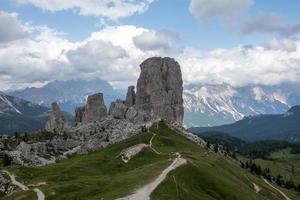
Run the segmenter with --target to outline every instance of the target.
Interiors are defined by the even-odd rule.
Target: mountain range
[[[193,126],[205,127],[216,126],[233,123],[244,118],[244,117],[265,114],[277,114],[284,113],[293,106],[300,104],[300,91],[297,89],[300,85],[290,83],[273,86],[254,85],[241,87],[234,87],[228,84],[199,84],[185,85],[183,94],[185,114],[184,115],[184,123],[186,127],[195,127]],[[124,99],[125,92],[116,90],[106,81],[99,79],[93,79],[91,80],[80,80],[54,81],[49,83],[42,87],[38,88],[33,87],[15,91],[8,92],[8,94],[45,107],[50,107],[51,103],[56,101],[62,110],[73,115],[76,107],[84,105],[88,96],[101,91],[104,95],[104,100],[108,109],[111,102],[117,99]]]
[[[241,87],[234,87],[228,84],[207,84],[189,85],[185,86],[184,95],[185,121],[185,127],[202,126],[216,126],[225,124],[229,124],[242,119],[247,116],[250,116],[264,114],[278,114],[286,112],[290,108],[295,105],[300,105],[300,93],[299,89],[300,85],[290,83],[288,84],[284,84],[273,86],[253,85]]]
[[[28,132],[38,130],[44,128],[45,124],[48,119],[50,115],[50,109],[19,98],[7,95],[0,93],[0,133]]]
[[[229,135],[250,141],[266,140],[268,139],[285,140],[293,142],[300,142],[300,106],[294,106],[283,114],[273,115],[261,115],[245,117],[245,118],[232,124],[213,127],[194,127],[189,129],[189,131],[196,134],[205,133],[207,134],[215,132],[220,132],[229,134]]]
[[[109,107],[111,102],[115,100],[124,96],[121,92],[114,90],[112,86],[106,81],[99,79],[83,80],[79,80],[58,81],[54,81],[49,83],[42,87],[38,88],[33,87],[15,91],[10,91],[8,94],[12,96],[18,97],[35,103],[42,106],[50,107],[51,103],[56,102],[58,103],[62,110],[74,115],[74,111],[76,107],[84,105],[86,102],[87,96],[96,93],[100,92],[104,94],[104,98],[106,106]]]

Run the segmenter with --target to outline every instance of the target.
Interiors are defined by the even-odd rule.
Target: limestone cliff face
[[[119,100],[116,101],[111,103],[111,105],[109,111],[109,115],[110,115],[117,119],[124,119],[126,114],[126,112],[128,108],[126,104],[126,102]]]
[[[79,107],[75,109],[75,122],[78,123],[83,122],[85,118],[85,106],[81,106],[83,107]]]
[[[135,103],[135,97],[136,99],[135,94],[135,87],[133,86],[129,86],[128,89],[126,97],[126,102],[125,102],[128,107],[130,107],[134,105]]]
[[[45,128],[47,131],[54,132],[60,132],[64,130],[67,126],[67,124],[64,119],[63,115],[58,104],[54,102],[51,106],[52,106],[52,112],[50,117],[47,123],[46,124]]]
[[[152,120],[162,119],[171,122],[176,122],[182,125],[184,112],[183,109],[183,100],[182,96],[183,92],[183,86],[182,75],[180,67],[178,63],[174,59],[170,58],[153,57],[146,60],[140,65],[141,71],[137,84],[137,87],[135,107],[137,110],[142,111],[149,114]]]
[[[104,119],[106,116],[107,118],[107,110],[105,104],[104,105],[103,94],[101,93],[96,93],[96,94],[89,96],[88,97],[86,106],[77,108],[75,111],[75,117],[76,123],[89,123],[94,121],[98,121]]]
[[[85,109],[86,114],[85,118],[86,122],[98,121],[106,117],[107,115],[107,110],[105,104],[104,105],[103,95],[102,93],[98,93],[88,97],[87,101],[86,110]]]

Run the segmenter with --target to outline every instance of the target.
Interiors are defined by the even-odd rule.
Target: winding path
[[[290,198],[283,192],[274,186],[265,179],[263,177],[264,182],[277,191],[287,200],[293,200]]]
[[[156,179],[139,189],[134,192],[133,194],[126,197],[120,198],[116,200],[150,200],[150,196],[151,194],[166,177],[169,172],[186,163],[187,161],[186,159],[182,158],[181,154],[177,152],[175,153],[176,157],[172,163],[164,170],[162,172]],[[161,155],[162,153],[156,150],[153,146],[152,142],[154,138],[156,135],[154,132],[153,135],[150,140],[149,145],[149,146],[156,154]]]
[[[38,200],[45,200],[45,196],[43,192],[37,188],[34,188],[33,191],[37,193]]]
[[[153,144],[152,143],[153,140],[156,135],[154,132],[153,135],[150,140],[149,145],[149,146],[156,154],[160,155],[162,153],[153,148]]]
[[[172,163],[172,164],[167,167],[155,180],[151,182],[139,189],[135,191],[132,195],[122,198],[116,199],[119,200],[150,200],[150,196],[151,194],[157,187],[166,177],[169,172],[186,163],[187,162],[186,159],[182,158],[180,153],[176,153],[177,156]]]
[[[259,193],[261,189],[260,188],[258,185],[253,182],[252,182],[254,189],[255,192],[258,193]]]
[[[3,170],[1,171],[5,173],[10,177],[10,178],[13,185],[15,185],[19,187],[20,189],[24,191],[28,191],[29,189],[29,187],[16,180],[16,176],[15,175],[10,173],[9,171]],[[34,188],[33,191],[37,193],[38,200],[45,200],[45,196],[43,192],[37,188]]]
[[[10,177],[12,184],[17,186],[21,189],[25,191],[29,190],[29,188],[25,185],[19,182],[15,179],[17,177],[13,174],[12,174],[9,172],[5,170],[3,170],[1,171],[5,173]]]

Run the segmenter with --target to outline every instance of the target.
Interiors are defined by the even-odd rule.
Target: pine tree
[[[11,159],[7,154],[4,154],[3,161],[3,166],[7,166],[11,165],[12,160]]]
[[[214,147],[214,152],[217,153],[218,153],[218,148],[219,150],[218,144],[215,144]]]
[[[208,140],[206,144],[207,149],[211,148],[210,147],[210,142]]]
[[[241,161],[240,160],[241,168],[244,168],[245,166],[245,164]]]

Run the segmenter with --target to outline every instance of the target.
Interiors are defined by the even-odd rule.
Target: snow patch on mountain
[[[8,100],[5,95],[1,95],[0,93],[0,99],[4,105],[0,106],[3,107],[5,107],[5,104],[9,107],[12,108],[8,110],[12,111],[10,110],[12,109],[14,111],[19,114],[21,114],[23,113],[19,111],[13,104],[13,103]],[[4,111],[1,112],[4,113]]]
[[[282,113],[289,109],[292,105],[288,100],[290,95],[295,93],[293,91],[284,89],[284,87],[274,86],[263,86],[259,85],[240,87],[234,87],[228,84],[200,84],[198,85],[189,85],[185,86],[184,93],[185,124],[188,127],[197,125],[198,126],[220,125],[228,123],[232,123],[238,120],[240,120],[247,116],[263,114],[275,114]],[[300,105],[300,98],[299,103]]]

